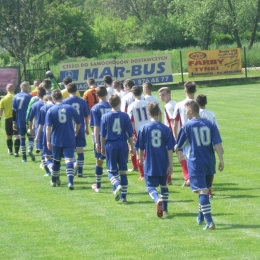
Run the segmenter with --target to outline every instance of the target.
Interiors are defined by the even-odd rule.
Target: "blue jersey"
[[[110,112],[112,109],[109,103],[107,102],[100,102],[98,103],[92,107],[91,112],[91,120],[90,118],[91,123],[91,127],[98,126],[100,126],[101,122],[101,118],[103,114]]]
[[[135,147],[141,150],[145,150],[146,156],[144,166],[144,171],[145,175],[150,176],[166,176],[167,170],[169,166],[168,151],[174,149],[175,142],[171,131],[169,127],[160,122],[156,121],[152,121],[143,126],[139,131],[137,141]]]
[[[29,103],[32,97],[28,93],[22,92],[20,92],[14,96],[12,106],[12,110],[16,112],[16,119],[17,127],[20,128],[26,128],[26,114],[28,106]]]
[[[215,173],[215,165],[216,161],[215,159],[214,148],[213,146],[222,142],[219,132],[216,125],[210,121],[206,119],[200,118],[193,118],[183,125],[178,136],[177,142],[178,148],[185,147],[185,151],[187,159],[189,176],[210,175]]]
[[[74,120],[76,124],[80,124],[80,121],[79,116],[75,108],[70,105],[61,103],[58,103],[53,106],[47,111],[46,118],[45,122],[46,126],[52,126],[51,143],[53,146],[64,147],[71,147],[75,146],[75,134],[73,120]]]
[[[104,137],[107,141],[125,141],[129,139],[129,137],[133,137],[133,130],[129,116],[125,113],[120,111],[111,111],[111,112],[104,114],[101,119],[100,134],[100,136]]]
[[[39,121],[39,117],[41,108],[44,104],[45,103],[41,100],[39,100],[33,104],[30,110],[28,118],[28,121],[32,122],[35,117],[35,129],[38,129]]]
[[[75,96],[67,98],[64,101],[63,99],[63,103],[71,105],[76,109],[79,115],[81,124],[77,137],[81,138],[85,138],[85,118],[86,118],[90,115],[88,105],[86,102],[86,101],[79,97]]]

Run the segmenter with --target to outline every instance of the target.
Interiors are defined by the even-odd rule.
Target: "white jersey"
[[[122,112],[126,112],[127,114],[128,106],[135,101],[135,99],[132,92],[130,92],[126,94],[121,98],[121,110]],[[142,94],[141,99],[142,100],[144,100],[144,96]]]
[[[107,89],[107,101],[108,101],[110,96],[113,94],[114,94],[114,88],[110,86],[108,86]]]
[[[218,129],[220,129],[215,115],[214,113],[206,109],[200,109],[200,112],[199,113],[201,118],[204,118],[210,121],[215,123]]]
[[[145,95],[144,98],[149,103],[153,102],[158,104],[160,109],[161,111],[162,109],[161,108],[159,99],[157,97],[150,95]]]
[[[120,91],[118,92],[116,89],[113,94],[117,94],[120,98],[122,101],[122,97],[126,95],[126,92]]]
[[[142,126],[151,121],[150,117],[148,116],[148,112],[147,105],[149,104],[147,101],[143,100],[136,100],[131,104],[129,106],[127,112],[131,120],[134,124],[134,131],[136,138],[138,134],[138,133]]]
[[[169,102],[165,104],[164,111],[164,124],[167,125],[172,131],[171,123],[172,118],[173,120],[174,109],[176,105],[176,102],[172,100],[169,101]]]

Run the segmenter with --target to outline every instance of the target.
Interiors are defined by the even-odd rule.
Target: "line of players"
[[[28,115],[30,138],[35,135],[36,149],[42,153],[42,165],[45,169],[47,176],[51,175],[51,185],[54,187],[60,184],[59,174],[61,156],[65,158],[69,189],[74,189],[73,181],[75,171],[80,178],[83,174],[85,137],[88,132],[89,117],[92,131],[92,138],[95,145],[96,170],[95,168],[96,183],[92,185],[92,189],[101,193],[101,180],[103,173],[103,162],[106,157],[108,176],[112,184],[116,200],[126,203],[127,185],[127,159],[129,150],[131,158],[133,171],[138,169],[140,173],[139,181],[145,179],[148,192],[156,204],[157,215],[161,217],[168,214],[167,204],[169,193],[167,184],[171,184],[172,164],[172,155],[181,127],[189,120],[185,103],[193,101],[197,85],[193,82],[185,82],[184,89],[187,98],[181,102],[177,103],[171,99],[171,90],[165,86],[158,91],[161,99],[165,104],[164,111],[166,129],[160,124],[162,112],[157,98],[151,95],[152,89],[152,83],[145,83],[142,88],[134,85],[133,80],[126,80],[123,84],[119,81],[113,81],[109,75],[104,77],[105,86],[96,87],[94,78],[88,79],[89,89],[83,94],[83,100],[79,96],[76,84],[72,83],[70,78],[64,78],[65,91],[55,90],[50,94],[48,80],[44,80],[37,89],[37,97],[32,100],[29,94],[29,85],[26,81],[21,84],[21,92],[13,97],[13,128],[19,132],[23,162],[27,161],[25,143],[26,127],[25,112],[29,106]],[[184,186],[189,186],[190,182],[187,163],[182,149],[175,147],[185,180]],[[201,108],[200,115],[216,123],[215,115],[204,108],[207,102],[205,95],[197,95],[197,101]],[[32,142],[29,138],[29,154],[32,160],[36,160],[32,151]],[[206,227],[213,229],[214,225],[212,221],[208,221]],[[161,200],[156,190],[160,183],[161,189]],[[212,177],[206,184],[210,191]],[[74,150],[76,146],[77,160],[74,159]],[[9,141],[9,154],[13,153]],[[198,223],[204,222],[201,215]],[[38,85],[40,81],[35,81],[34,85]],[[125,145],[129,142],[129,149]],[[124,122],[124,128],[120,122]]]

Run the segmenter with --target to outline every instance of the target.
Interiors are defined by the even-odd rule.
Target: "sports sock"
[[[96,186],[98,189],[101,188],[101,181],[103,172],[103,168],[98,166],[96,166],[95,170],[96,182]]]
[[[120,183],[122,187],[122,191],[120,196],[122,199],[126,199],[127,191],[128,183],[128,179],[126,174],[122,174],[121,176],[120,174]]]
[[[9,152],[11,152],[12,154],[13,148],[13,140],[11,139],[7,139],[7,145]]]
[[[53,161],[50,159],[46,161],[47,166],[49,170],[51,173],[52,182],[55,183],[56,183],[57,178],[59,174],[59,167],[57,163],[57,161],[55,165],[54,165]]]
[[[211,206],[209,198],[210,197],[206,194],[200,194],[199,197],[199,201],[201,206],[201,210],[204,216],[207,223],[207,224],[211,224],[209,223],[213,222],[211,212]]]
[[[25,138],[21,138],[20,141],[20,146],[22,155],[24,160],[26,160],[27,159],[26,154],[26,149]]]
[[[200,203],[199,204],[198,218],[199,221],[204,221],[204,216],[202,212]]]
[[[33,151],[34,143],[34,137],[31,136],[27,139],[29,139],[28,146],[28,151],[31,152]]]
[[[189,178],[188,173],[187,163],[186,160],[182,160],[180,163],[182,168],[183,175],[186,182]]]
[[[114,171],[116,172],[112,172],[108,171],[108,177],[110,181],[113,186],[113,191],[115,190],[120,183],[119,181],[118,172]]]
[[[156,204],[159,198],[157,190],[153,187],[147,187],[147,190],[150,196],[153,200]]]
[[[77,161],[78,171],[78,175],[82,175],[83,173],[84,158],[84,153],[79,153],[78,156]]]
[[[20,139],[15,139],[14,142],[15,153],[19,154],[18,153],[20,148]]]
[[[44,168],[46,172],[46,173],[50,173],[48,166],[47,168],[47,163],[46,163],[44,155],[42,153],[41,159],[42,165]]]
[[[130,157],[131,159],[132,165],[132,169],[137,169],[138,168],[137,165],[137,160],[136,155],[134,155]]]
[[[137,167],[141,177],[144,177],[144,170],[143,165],[140,164],[138,160],[137,162]]]
[[[73,162],[67,162],[66,165],[66,172],[68,179],[68,183],[72,184],[73,186],[74,172],[74,166]]]
[[[166,188],[162,188],[161,186],[161,191],[162,205],[163,211],[169,212],[168,211],[168,202],[169,192],[168,187]]]

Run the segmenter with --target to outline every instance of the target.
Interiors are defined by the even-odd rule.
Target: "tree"
[[[260,17],[260,0],[258,0],[257,3],[256,8],[254,9],[256,9],[254,18],[253,23],[251,36],[248,48],[251,49],[255,40],[257,28],[258,28],[258,24]]]

